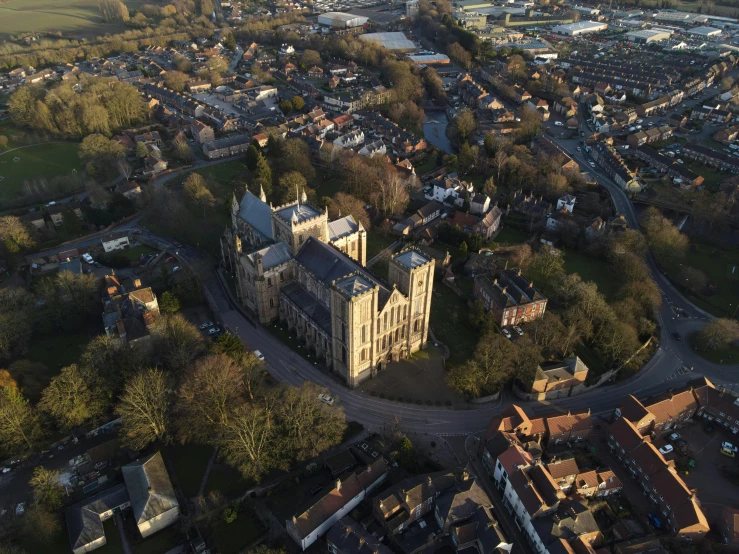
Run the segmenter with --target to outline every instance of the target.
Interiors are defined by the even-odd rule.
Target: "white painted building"
[[[101,237],[101,241],[104,252],[108,253],[116,250],[120,250],[131,246],[129,238],[127,234],[122,232],[117,232]]]
[[[354,148],[365,142],[365,136],[362,130],[357,129],[339,137],[333,141],[334,145],[340,148]]]
[[[608,24],[592,21],[582,21],[573,23],[555,26],[552,29],[552,33],[560,35],[573,37],[604,30],[608,28]]]

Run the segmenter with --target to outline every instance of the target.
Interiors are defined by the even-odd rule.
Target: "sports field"
[[[18,196],[21,191],[24,181],[44,177],[49,179],[58,175],[66,174],[74,169],[79,171],[81,166],[78,154],[78,144],[69,142],[53,144],[40,144],[19,149],[5,151],[0,148],[0,207],[3,200],[10,200]]]
[[[103,23],[98,6],[98,0],[11,0],[0,5],[0,39],[4,39],[12,35],[28,32],[60,32],[73,35],[77,38],[87,38],[100,35],[118,33],[126,30],[124,25]],[[134,9],[143,4],[143,0],[124,0],[129,9]]]

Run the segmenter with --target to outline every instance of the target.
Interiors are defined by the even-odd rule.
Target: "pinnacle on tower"
[[[305,191],[305,189],[304,188],[301,197],[301,202],[305,204],[306,202],[307,204],[307,195]]]
[[[266,203],[266,195],[264,191],[263,186],[264,185],[260,184],[260,199],[261,201]]]

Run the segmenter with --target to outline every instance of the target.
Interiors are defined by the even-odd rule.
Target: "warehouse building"
[[[656,30],[652,29],[650,30],[639,30],[626,33],[626,36],[629,41],[639,44],[647,44],[664,40],[668,40],[672,34],[668,31]]]
[[[323,26],[342,29],[358,27],[365,25],[369,19],[363,16],[340,12],[326,12],[318,16],[318,23]]]
[[[413,62],[420,65],[448,65],[451,63],[449,57],[443,54],[421,54],[417,55],[412,55],[408,56],[408,59]]]
[[[722,33],[721,29],[705,26],[701,26],[688,30],[688,34],[699,37],[706,38],[718,38]]]
[[[408,52],[415,51],[416,47],[413,42],[407,39],[404,33],[400,32],[379,32],[377,33],[371,33],[360,35],[361,40],[374,43],[384,47],[389,50],[397,52]]]
[[[552,28],[552,33],[564,36],[569,36],[573,37],[589,33],[598,32],[607,29],[608,24],[590,21],[582,21],[563,25],[559,25]]]

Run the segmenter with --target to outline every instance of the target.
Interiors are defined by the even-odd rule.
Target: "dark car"
[[[656,529],[660,529],[662,528],[662,524],[660,520],[655,514],[649,513],[647,517],[649,521]]]
[[[320,485],[315,485],[317,486],[312,487],[310,493],[311,491],[311,495],[315,495],[321,491],[324,487]]]
[[[714,430],[715,429],[713,424],[712,423],[708,423],[708,424],[704,426],[704,432],[708,434],[712,434]]]
[[[681,341],[682,341],[682,337],[680,333],[676,332],[674,332],[673,335],[676,340]]]

